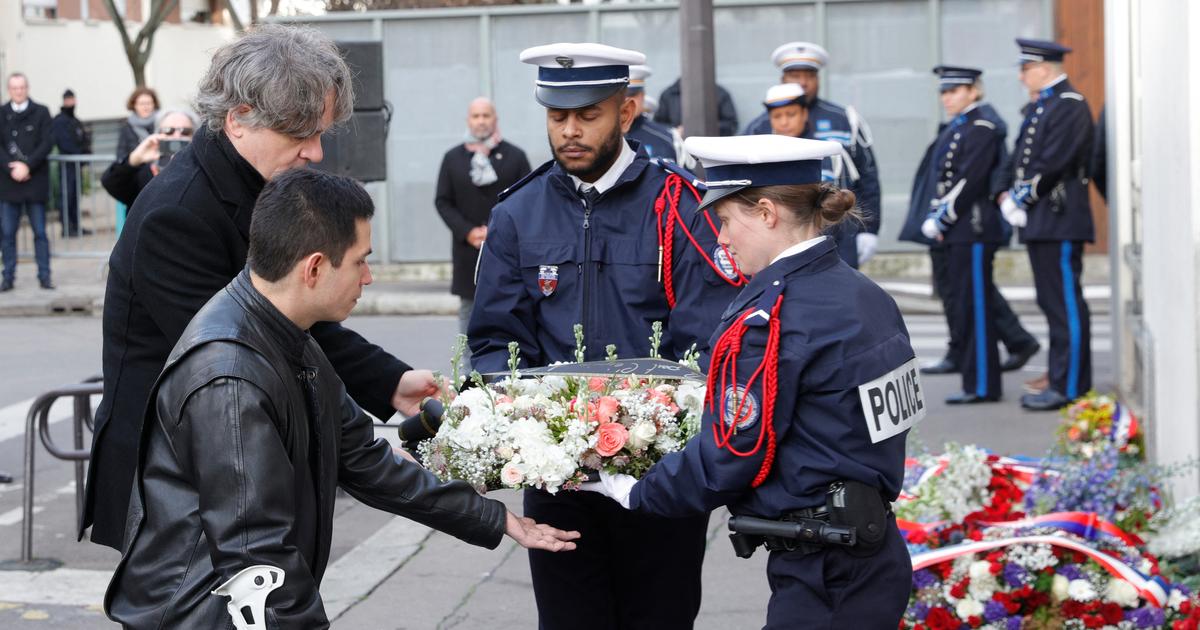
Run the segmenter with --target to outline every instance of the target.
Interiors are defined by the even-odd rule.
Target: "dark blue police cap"
[[[952,89],[960,85],[971,85],[975,83],[982,74],[982,70],[973,68],[944,65],[939,65],[933,68],[932,72],[939,76],[939,90],[944,91]]]
[[[1073,49],[1051,41],[1017,38],[1016,42],[1020,50],[1019,60],[1021,64],[1036,62],[1061,62],[1066,54]]]

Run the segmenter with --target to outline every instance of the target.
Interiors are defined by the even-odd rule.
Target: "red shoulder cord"
[[[766,451],[762,465],[751,486],[755,488],[762,484],[769,473],[775,456],[776,446],[773,418],[778,388],[778,363],[780,339],[780,326],[779,313],[783,299],[780,295],[771,310],[767,343],[762,361],[744,385],[745,396],[737,397],[736,390],[738,383],[736,366],[742,340],[748,328],[744,321],[759,311],[752,307],[742,314],[721,336],[713,348],[707,383],[705,406],[718,416],[714,424],[714,439],[717,447],[726,449],[738,457],[750,457],[756,455],[766,439]],[[730,443],[740,422],[747,420],[754,410],[746,405],[751,387],[762,377],[762,393],[761,418],[758,438],[753,448],[747,451],[739,451]],[[732,393],[739,402],[732,418],[725,418],[727,393]]]
[[[673,253],[674,229],[676,222],[705,262],[724,280],[735,287],[744,286],[748,281],[737,266],[727,249],[722,246],[734,269],[736,279],[731,280],[721,271],[708,252],[703,249],[692,234],[679,212],[679,202],[683,188],[686,186],[697,200],[701,199],[699,192],[688,182],[677,174],[673,173],[667,176],[662,191],[655,202],[654,209],[657,217],[660,272],[669,307],[673,309],[676,303],[673,281]],[[705,217],[714,235],[720,233],[710,215],[705,211]]]

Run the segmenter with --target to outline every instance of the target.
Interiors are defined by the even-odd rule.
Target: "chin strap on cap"
[[[263,630],[267,628],[265,617],[265,603],[269,594],[284,583],[285,573],[282,569],[268,565],[254,565],[243,570],[211,592],[215,595],[230,597],[227,608],[237,630]]]

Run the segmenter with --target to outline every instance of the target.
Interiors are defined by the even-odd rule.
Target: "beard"
[[[567,172],[585,181],[594,181],[605,173],[615,162],[621,151],[621,144],[623,137],[619,124],[613,128],[609,136],[605,138],[598,148],[571,141],[557,148],[550,139],[550,147],[557,163]],[[592,152],[595,157],[590,162],[569,164],[560,156],[559,150],[567,147],[578,147]]]

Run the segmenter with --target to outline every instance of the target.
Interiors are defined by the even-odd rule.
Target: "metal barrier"
[[[27,563],[33,562],[33,514],[36,441],[39,437],[46,450],[57,459],[75,462],[76,524],[83,512],[85,461],[90,458],[90,450],[85,447],[83,431],[85,424],[89,430],[94,430],[90,396],[103,394],[103,387],[100,377],[93,377],[82,383],[65,386],[44,393],[34,400],[27,415],[25,437],[22,539],[20,562]],[[54,442],[49,429],[50,422],[49,413],[55,401],[68,397],[74,398],[73,429],[74,450],[60,449]]]
[[[123,219],[123,207],[104,191],[100,181],[101,174],[115,160],[112,154],[67,155],[57,154],[48,157],[51,167],[51,186],[49,202],[46,206],[45,227],[52,257],[73,257],[106,258],[114,245]],[[18,256],[22,259],[32,259],[34,254],[34,237],[32,229],[20,229],[18,239]],[[22,215],[22,222],[28,224],[28,217]]]

